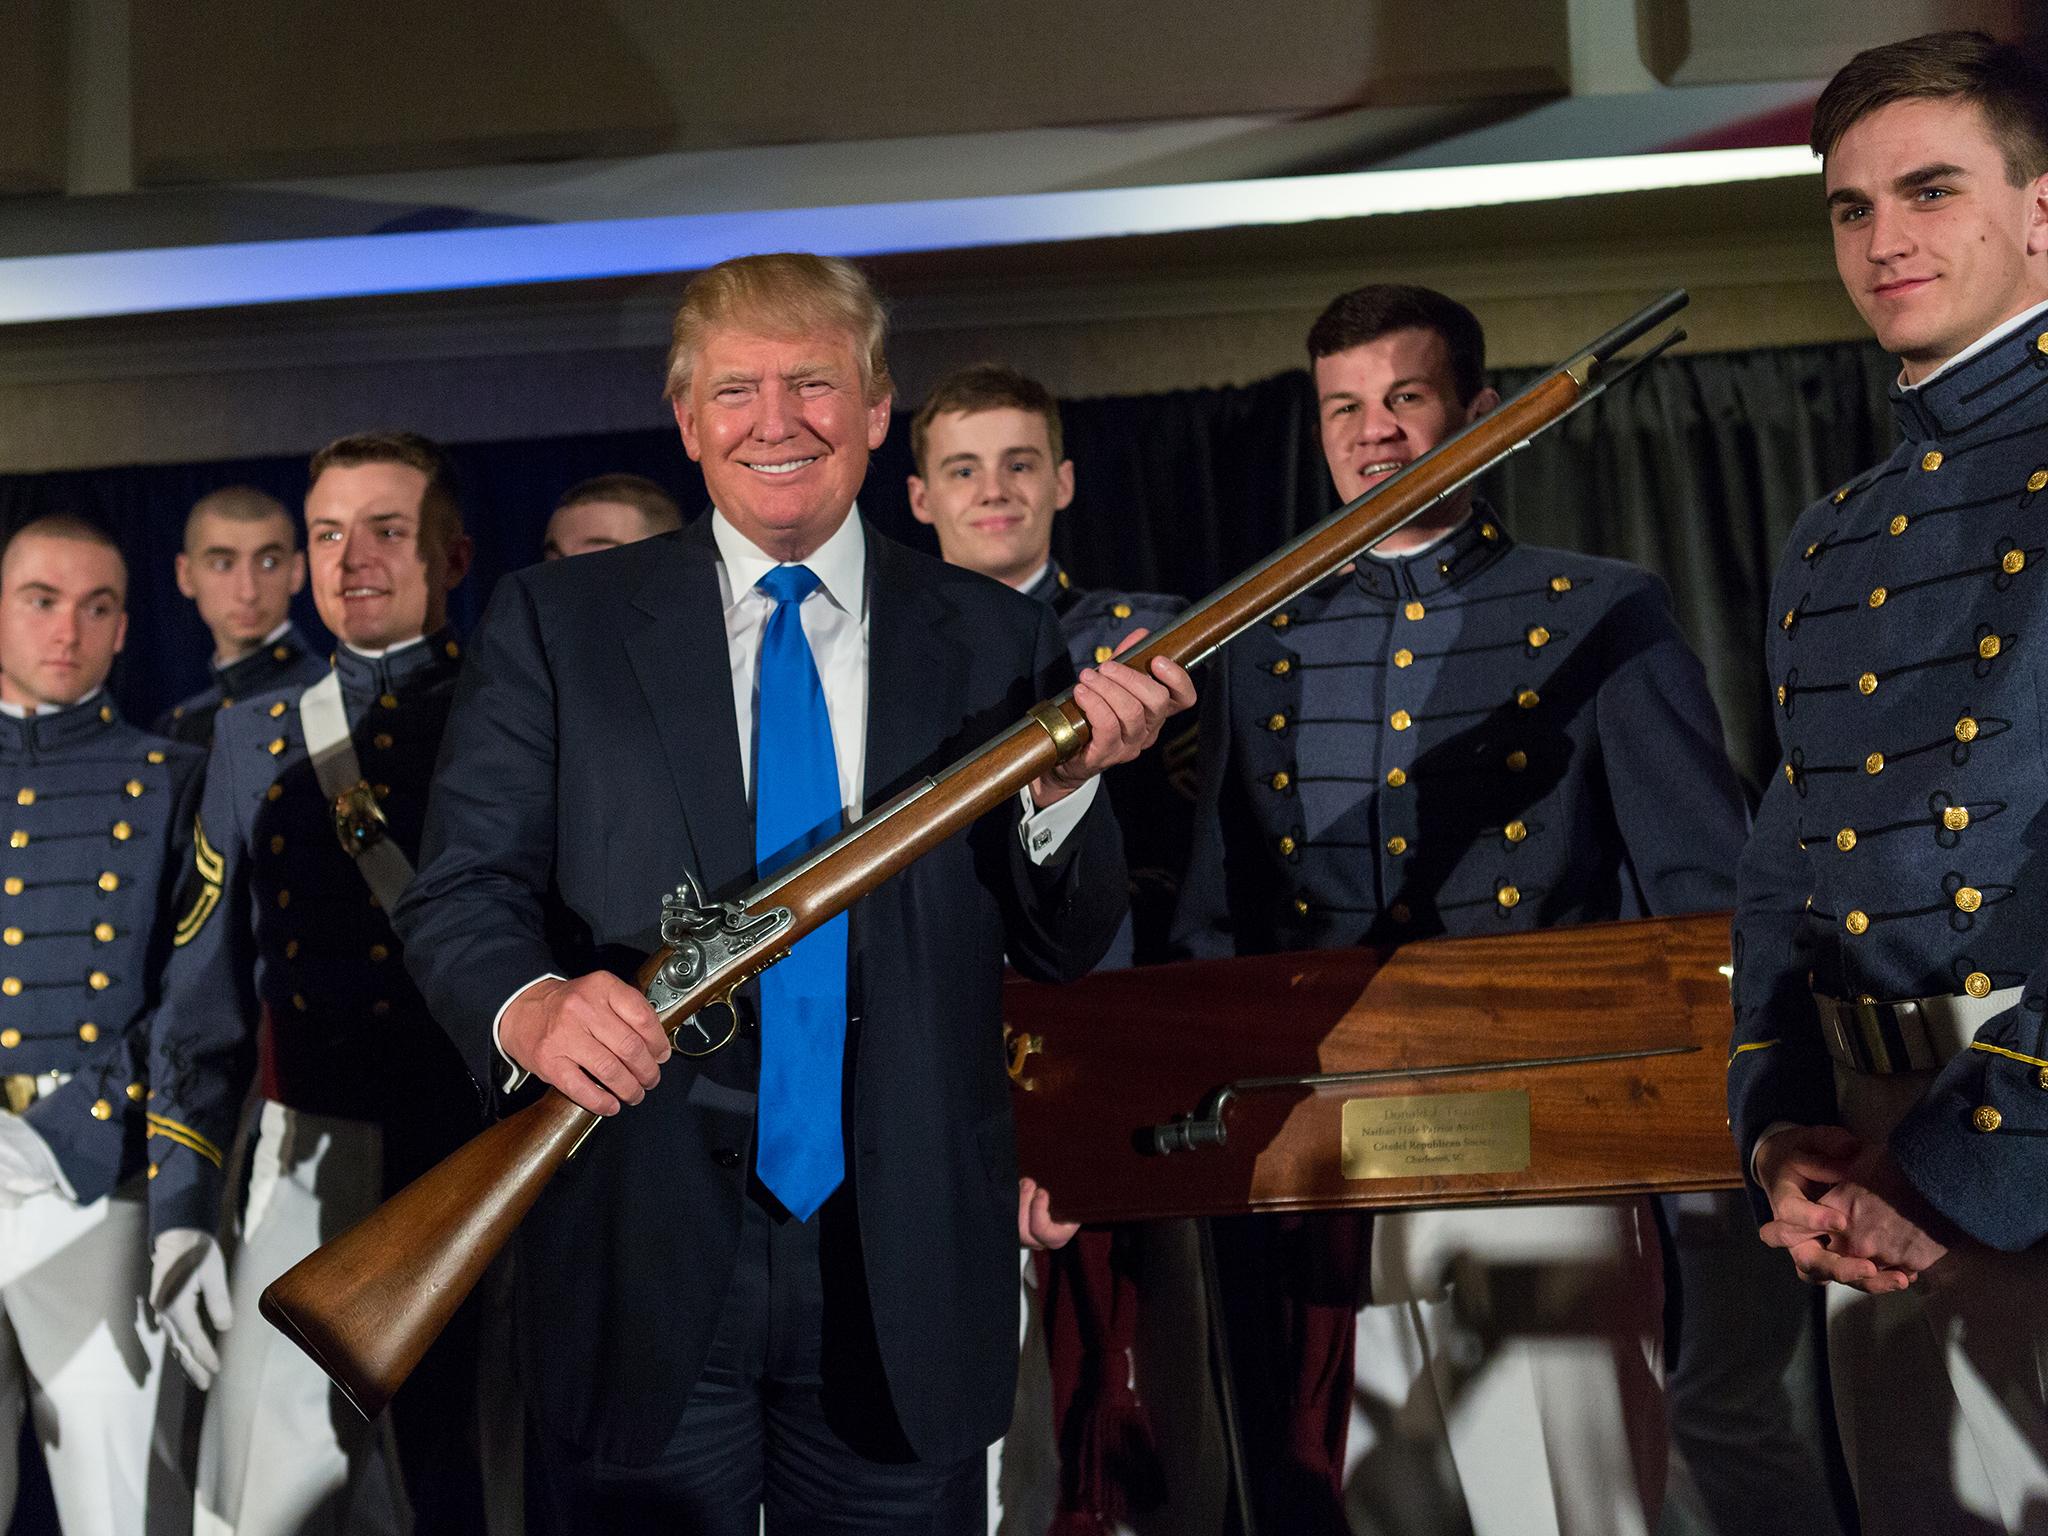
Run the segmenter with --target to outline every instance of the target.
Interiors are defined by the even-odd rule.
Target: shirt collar
[[[38,710],[32,716],[27,706],[0,699],[0,715],[17,720],[32,719],[46,719],[74,710],[82,709],[100,697],[104,690],[104,685],[95,688],[70,705],[52,707]]]
[[[855,616],[864,613],[866,548],[864,528],[856,501],[835,533],[801,562],[780,562],[747,539],[715,506],[712,515],[712,533],[730,583],[726,604],[727,611],[750,593],[763,575],[781,563],[801,563],[813,571],[828,597],[844,611]]]

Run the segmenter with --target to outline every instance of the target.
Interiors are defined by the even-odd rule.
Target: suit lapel
[[[917,581],[905,551],[869,528],[867,535],[869,623],[869,685],[863,796],[864,813],[870,813],[903,788],[914,772],[945,765],[928,761],[959,727],[971,657],[959,633],[957,611],[927,584]]]
[[[638,622],[627,626],[626,649],[671,774],[699,878],[713,900],[734,895],[753,880],[752,818],[745,795],[718,576],[718,559],[708,513],[670,541],[669,552],[632,599]]]

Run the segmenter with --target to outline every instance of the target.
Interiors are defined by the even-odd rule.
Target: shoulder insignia
[[[221,899],[225,859],[209,844],[201,821],[195,816],[194,862],[201,884],[191,907],[179,921],[173,935],[173,947],[183,947],[195,938]]]

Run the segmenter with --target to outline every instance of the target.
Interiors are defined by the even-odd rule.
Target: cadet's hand
[[[1155,658],[1148,676],[1113,660],[1082,671],[1073,694],[1089,724],[1089,739],[1082,751],[1035,780],[1030,788],[1034,804],[1041,810],[1058,801],[1107,768],[1135,758],[1155,741],[1167,717],[1193,706],[1196,691],[1186,670],[1165,658]],[[1119,656],[1141,642],[1149,631],[1136,629],[1117,647]]]
[[[0,1112],[0,1208],[16,1206],[26,1199],[61,1189],[59,1168],[47,1143],[24,1119]]]
[[[1801,1278],[1816,1286],[1834,1282],[1877,1293],[1904,1289],[1911,1277],[1882,1270],[1867,1258],[1833,1251],[1834,1240],[1850,1223],[1841,1209],[1822,1203],[1828,1192],[1846,1178],[1863,1148],[1859,1138],[1840,1126],[1799,1126],[1783,1130],[1761,1141],[1754,1154],[1758,1181],[1772,1207],[1774,1219],[1760,1229],[1763,1242],[1786,1250]]]
[[[221,1249],[212,1235],[199,1229],[171,1228],[160,1234],[152,1245],[150,1303],[183,1370],[201,1391],[206,1390],[220,1369],[216,1339],[232,1325],[229,1279]]]
[[[616,1114],[624,1104],[637,1104],[660,1079],[659,1065],[670,1057],[671,1048],[653,1008],[638,989],[610,973],[596,972],[568,981],[547,977],[531,985],[506,1007],[498,1029],[499,1047],[518,1065],[551,1085],[584,1108],[605,1116]]]
[[[1056,1221],[1050,1216],[1050,1194],[1030,1177],[1023,1177],[1019,1183],[1019,1210],[1018,1225],[1020,1245],[1033,1250],[1053,1250],[1065,1246],[1080,1229],[1080,1224]]]
[[[1939,1262],[1948,1253],[1948,1226],[1901,1173],[1883,1145],[1866,1148],[1839,1183],[1822,1197],[1821,1205],[1846,1217],[1845,1227],[1828,1241],[1829,1252],[1873,1264],[1880,1276],[1903,1275],[1907,1283]],[[1888,1283],[1882,1286],[1858,1285],[1861,1290],[1885,1290],[1903,1288]]]

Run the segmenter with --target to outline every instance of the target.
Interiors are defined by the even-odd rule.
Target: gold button
[[[1992,659],[2000,653],[2001,643],[1999,637],[1995,635],[1987,635],[1980,640],[1977,647],[1978,653],[1982,659]]]
[[[1989,1133],[1997,1131],[2002,1124],[2002,1115],[1994,1106],[1984,1105],[1974,1109],[1971,1118],[1971,1123],[1974,1129],[1981,1133]]]
[[[288,647],[281,643],[273,647],[272,654],[275,660],[282,662],[290,659],[291,653]]]
[[[152,1162],[147,1165],[147,1177],[152,1180],[158,1177],[160,1173],[160,1167],[156,1162]]]
[[[1504,909],[1511,909],[1519,904],[1521,894],[1516,886],[1509,884],[1501,887],[1497,892],[1496,899],[1498,904]]]
[[[282,784],[273,783],[266,788],[266,799],[273,802],[281,798],[284,792]]]
[[[1903,514],[1898,514],[1891,519],[1889,525],[1889,533],[1895,537],[1904,533],[1909,525],[1909,518]]]
[[[1874,672],[1866,672],[1859,677],[1857,684],[1859,692],[1866,696],[1873,694],[1879,685],[1879,680]]]
[[[1781,708],[1786,704],[1788,697],[1787,685],[1781,683],[1776,688],[1776,701]]]
[[[1093,655],[1095,662],[1099,664],[1109,661],[1114,653],[1113,648],[1107,645],[1099,645],[1094,650]]]
[[[1409,922],[1411,917],[1411,912],[1406,903],[1396,902],[1388,909],[1390,917],[1398,924],[1405,924]]]
[[[1834,841],[1838,850],[1845,852],[1851,851],[1857,844],[1857,835],[1853,828],[1844,827],[1836,835]]]
[[[114,718],[114,713],[110,705],[102,705],[98,712],[100,720],[104,723],[111,723]]]
[[[1389,723],[1394,731],[1404,731],[1412,726],[1412,718],[1406,710],[1398,710],[1389,718]]]
[[[445,654],[451,659],[458,658],[462,652],[458,643],[452,640],[445,644],[444,649]]]
[[[2043,332],[2037,339],[2036,345],[2037,351],[2048,355],[2048,332]]]
[[[108,871],[103,873],[98,877],[97,884],[99,889],[104,892],[111,893],[117,890],[121,883],[118,874]]]
[[[270,852],[274,855],[281,854],[285,845],[285,841],[281,834],[274,834],[269,840]]]
[[[22,787],[17,794],[17,803],[22,806],[29,806],[34,804],[36,800],[36,791],[29,787]]]
[[[1515,773],[1519,773],[1525,770],[1528,764],[1528,758],[1526,753],[1518,749],[1510,752],[1505,759],[1505,765],[1508,771]]]
[[[103,1098],[95,1101],[91,1106],[90,1113],[95,1120],[106,1121],[112,1116],[112,1104],[107,1100]]]
[[[1568,577],[1560,575],[1551,578],[1549,585],[1553,592],[1561,594],[1571,590],[1572,584]]]
[[[1269,781],[1271,788],[1277,791],[1282,791],[1288,788],[1291,782],[1291,776],[1286,770],[1274,772]]]
[[[1526,839],[1528,835],[1528,828],[1524,822],[1518,819],[1512,821],[1503,829],[1504,835],[1509,842],[1518,844]]]
[[[373,746],[379,750],[389,750],[393,744],[393,737],[387,733],[377,733],[373,738]]]
[[[284,945],[284,955],[289,960],[296,958],[300,948],[299,941],[291,939]]]
[[[142,1102],[145,1096],[145,1089],[143,1084],[138,1082],[131,1082],[125,1089],[126,1097],[132,1102]]]
[[[1286,629],[1291,621],[1291,616],[1284,611],[1273,615],[1269,622],[1274,629]]]
[[[1795,770],[1792,764],[1788,763],[1784,765],[1784,773],[1788,784],[1796,784],[1796,775]]]
[[[1889,596],[1886,588],[1880,586],[1871,590],[1866,603],[1872,610],[1883,606]]]
[[[269,754],[274,756],[281,755],[287,746],[286,739],[280,736],[271,740],[267,747]]]
[[[155,765],[162,765],[166,760],[166,754],[159,749],[152,749],[146,755],[146,762]]]
[[[1954,728],[1954,735],[1959,742],[1968,743],[1974,740],[1979,733],[1979,724],[1974,718],[1967,716],[1959,718]]]
[[[1820,545],[1818,541],[1808,544],[1804,552],[1803,558],[1809,560],[1819,551]]]
[[[14,1028],[8,1028],[0,1031],[0,1048],[13,1049],[20,1044],[22,1037],[21,1032]]]
[[[273,703],[267,712],[271,718],[278,718],[283,716],[288,706],[284,701],[280,700]]]
[[[295,1010],[303,1013],[309,1010],[309,1005],[303,994],[295,993],[292,998],[292,1003]]]
[[[10,847],[17,849],[28,846],[30,839],[27,830],[17,829],[10,834]]]
[[[1385,846],[1390,855],[1399,856],[1407,852],[1408,842],[1404,837],[1397,834],[1387,839]]]
[[[373,1016],[381,1018],[390,1015],[392,1004],[387,1000],[381,999],[372,1004],[372,1010]]]
[[[1483,538],[1489,541],[1497,540],[1499,533],[1497,527],[1490,522],[1481,524],[1480,531]]]
[[[282,889],[277,893],[276,904],[281,909],[286,908],[290,905],[291,895],[288,889]]]
[[[1796,610],[1788,610],[1780,621],[1782,630],[1789,631],[1793,626],[1796,620]]]
[[[1285,729],[1288,722],[1287,716],[1283,713],[1275,713],[1267,720],[1267,727],[1269,731],[1277,733]]]
[[[1865,913],[1859,910],[1851,910],[1845,918],[1845,927],[1851,935],[1860,935],[1867,931],[1869,924],[1869,919]]]
[[[2026,483],[2026,487],[2029,492],[2038,492],[2044,488],[2048,488],[2048,471],[2037,470],[2029,478]]]
[[[399,706],[399,701],[395,695],[386,693],[380,696],[380,706],[387,710],[396,710]]]
[[[1965,885],[1957,890],[1953,899],[1957,909],[1966,913],[1973,913],[1981,908],[1983,899],[1980,890]]]
[[[1278,846],[1279,852],[1284,856],[1290,856],[1296,851],[1297,843],[1291,836],[1284,836],[1279,839]]]
[[[1388,770],[1385,776],[1385,783],[1390,787],[1397,788],[1402,787],[1408,782],[1408,776],[1402,768],[1395,767]]]
[[[93,935],[98,942],[105,943],[112,942],[117,936],[115,928],[111,923],[103,921],[96,924],[93,930]]]
[[[1882,752],[1871,752],[1864,761],[1864,769],[1866,774],[1874,776],[1882,771],[1885,765],[1885,761]]]
[[[25,935],[21,928],[14,926],[9,926],[4,931],[0,931],[0,941],[9,946],[17,946],[23,942]]]
[[[4,886],[5,894],[9,896],[19,896],[25,889],[25,883],[21,877],[7,877]]]
[[[390,798],[391,787],[384,783],[378,783],[373,786],[373,794],[379,801]]]
[[[1837,490],[1833,495],[1832,499],[1834,503],[1838,505],[1843,502],[1848,494],[1848,487],[1845,486]]]
[[[1306,899],[1298,897],[1293,900],[1294,908],[1298,915],[1306,916],[1310,909],[1310,905]]]
[[[1939,469],[1943,461],[1943,454],[1938,450],[1930,450],[1923,457],[1921,461],[1921,467],[1923,471],[1931,472]]]
[[[2048,1090],[2048,1067],[2043,1067],[2038,1070],[2036,1075],[2037,1087]]]
[[[100,991],[107,989],[111,984],[111,977],[105,972],[96,970],[90,973],[87,979],[89,987],[93,990]]]
[[[1970,814],[1967,808],[1959,806],[1946,808],[1943,812],[1942,821],[1945,828],[1952,831],[1966,830],[1970,823]]]
[[[1964,987],[1967,994],[1973,998],[1980,999],[1988,996],[1992,990],[1992,982],[1987,973],[1974,971],[1965,978]]]
[[[130,779],[124,786],[124,791],[129,798],[139,798],[144,794],[145,788],[140,780]]]
[[[2003,570],[2009,574],[2016,574],[2023,570],[2026,562],[2026,557],[2023,551],[2018,549],[2009,550],[2002,558],[2001,565]]]
[[[1128,603],[1118,602],[1112,606],[1111,612],[1116,619],[1128,619],[1132,614],[1132,608]]]
[[[1406,668],[1412,665],[1414,658],[1411,651],[1404,648],[1395,651],[1393,658],[1394,665],[1398,668]]]
[[[1517,692],[1515,701],[1519,708],[1526,710],[1535,708],[1540,702],[1540,696],[1536,690],[1525,688]]]
[[[88,1044],[96,1042],[99,1036],[99,1031],[96,1025],[90,1021],[79,1024],[77,1033],[80,1040]]]
[[[369,951],[369,958],[374,963],[384,963],[389,957],[389,951],[387,947],[381,944],[373,944]]]
[[[124,820],[116,822],[110,830],[112,838],[117,841],[126,841],[131,839],[133,835],[133,829],[131,824]]]
[[[1551,637],[1550,632],[1544,626],[1535,626],[1530,629],[1527,634],[1528,643],[1531,647],[1540,649],[1548,643]]]
[[[1405,606],[1403,611],[1406,618],[1411,621],[1418,621],[1424,617],[1426,611],[1422,602],[1410,600]]]
[[[1284,676],[1291,672],[1291,660],[1283,658],[1273,664],[1271,671],[1274,676]]]

